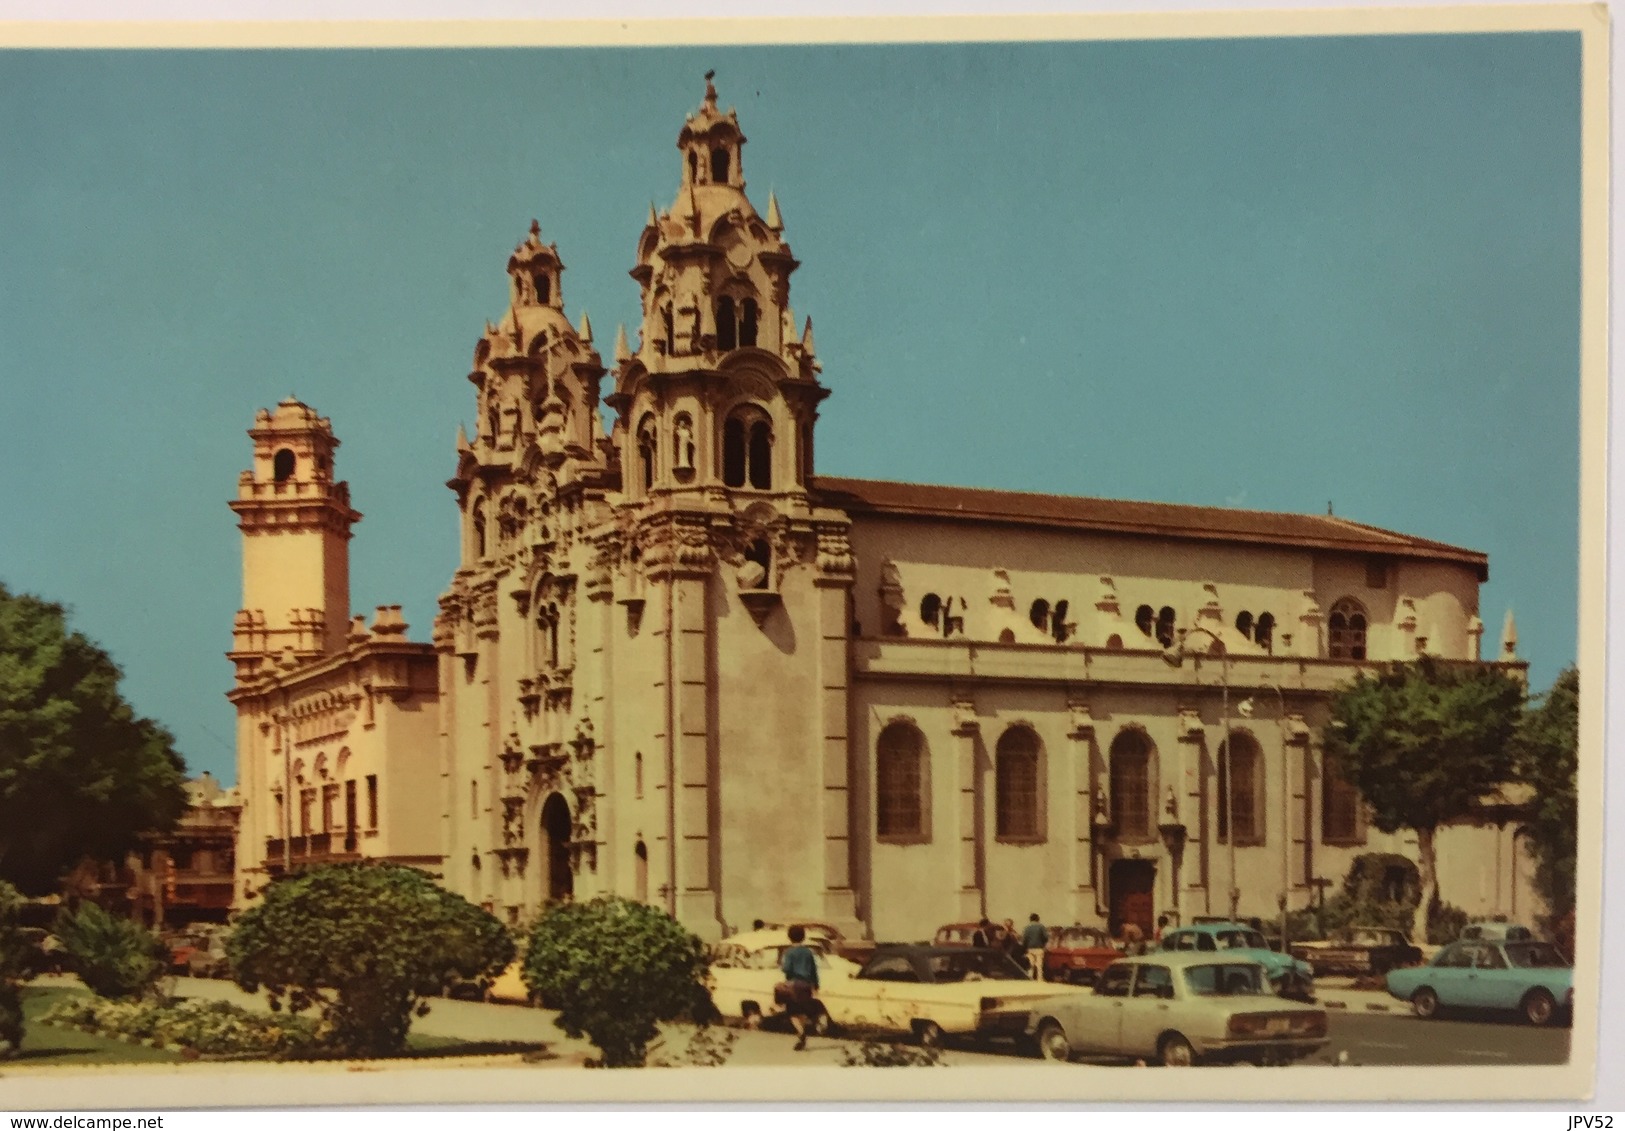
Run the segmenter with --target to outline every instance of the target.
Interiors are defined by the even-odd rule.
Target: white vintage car
[[[784,951],[792,945],[784,929],[765,929],[735,935],[713,946],[707,981],[713,1004],[724,1018],[736,1019],[753,1026],[781,1011],[774,1001],[774,989],[783,979],[780,965]],[[859,969],[857,964],[832,953],[831,939],[810,933],[804,944],[812,949],[818,961],[821,996],[855,976]],[[814,1015],[813,1031],[821,1034],[830,1031],[831,1017],[821,1008]]]
[[[1022,1004],[1055,997],[1066,989],[1032,979],[1000,950],[961,947],[890,946],[879,948],[855,976],[834,981],[820,988],[818,998],[828,1016],[840,1027],[910,1032],[923,1046],[940,1046],[947,1036],[988,1036],[987,1018]],[[1089,992],[1084,987],[1066,988],[1084,997]]]
[[[1031,1042],[1043,1058],[1065,1061],[1077,1055],[1137,1059],[1174,1066],[1227,1061],[1279,1064],[1306,1056],[1327,1044],[1327,1015],[1323,1008],[1280,998],[1272,992],[1265,967],[1250,959],[1212,953],[1160,951],[1117,961],[1103,971],[1090,994],[1051,998],[988,1018],[987,1028]]]

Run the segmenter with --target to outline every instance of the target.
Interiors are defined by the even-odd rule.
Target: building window
[[[1363,606],[1351,598],[1344,598],[1334,604],[1328,618],[1328,654],[1330,658],[1361,661],[1367,657],[1367,616]]]
[[[378,829],[378,781],[376,775],[366,775],[366,783],[368,828],[374,830]]]
[[[484,559],[487,554],[487,522],[485,505],[483,500],[476,502],[473,509],[471,521],[473,540],[474,555],[476,559]]]
[[[1227,746],[1221,745],[1217,776],[1217,828],[1219,841],[1227,843],[1233,822],[1237,844],[1262,844],[1265,840],[1263,822],[1264,800],[1263,761],[1258,744],[1250,735],[1232,732]]]
[[[1388,564],[1386,560],[1381,558],[1369,558],[1366,562],[1366,584],[1368,588],[1377,589],[1382,589],[1387,587]]]
[[[734,298],[724,295],[717,302],[715,316],[718,349],[724,351],[730,351],[738,346],[738,337]]]
[[[690,182],[698,182],[699,178],[699,158],[697,153],[690,151],[687,157],[687,162]]]
[[[1152,750],[1149,738],[1141,731],[1122,731],[1113,741],[1110,751],[1111,818],[1118,839],[1130,842],[1148,842],[1153,834],[1151,764]]]
[[[646,845],[641,839],[636,842],[634,853],[634,892],[637,902],[648,903],[648,850]]]
[[[673,311],[671,305],[666,305],[661,311],[663,326],[663,341],[666,354],[671,356],[675,351],[675,328]]]
[[[741,303],[739,325],[739,342],[740,346],[753,347],[757,345],[758,337],[759,310],[756,302],[750,298],[744,298]]]
[[[536,297],[536,301],[540,306],[550,303],[551,293],[550,277],[543,273],[537,273],[533,280]]]
[[[653,419],[647,416],[639,429],[637,445],[643,490],[646,494],[651,490],[654,484],[657,444]]]
[[[635,797],[641,799],[644,792],[644,760],[641,752],[636,752],[634,762],[634,787]]]
[[[330,832],[335,824],[335,815],[339,791],[339,787],[337,783],[322,786],[321,811],[321,830],[325,833]]]
[[[1322,838],[1325,843],[1343,845],[1364,843],[1365,835],[1361,798],[1357,788],[1342,778],[1332,760],[1328,759],[1324,762],[1322,780]]]
[[[171,871],[182,871],[191,869],[193,865],[193,853],[191,849],[177,845],[169,850]]]
[[[995,755],[995,802],[996,836],[1001,839],[1033,840],[1041,838],[1039,748],[1036,735],[1027,727],[1011,727],[1000,736]]]
[[[315,802],[315,788],[305,788],[300,791],[300,806],[299,827],[301,836],[308,836],[311,831],[313,810]]]
[[[294,475],[296,464],[295,454],[289,449],[280,449],[275,454],[273,464],[274,481],[283,482],[289,479]]]
[[[471,818],[477,818],[479,810],[478,803],[478,784],[477,779],[470,782],[470,812]]]
[[[1175,611],[1170,607],[1163,607],[1158,613],[1156,625],[1156,638],[1165,648],[1173,645],[1175,638]]]
[[[1266,612],[1259,615],[1254,625],[1252,638],[1256,644],[1267,652],[1272,652],[1273,646],[1273,632],[1275,625],[1275,619],[1271,613]]]
[[[897,722],[889,725],[878,735],[876,756],[876,798],[877,836],[882,839],[919,839],[925,836],[924,776],[923,767],[924,741],[919,731],[909,723]]]
[[[729,153],[725,148],[717,147],[711,151],[711,179],[714,183],[723,184],[728,183],[730,162]]]
[[[772,430],[770,421],[761,409],[750,406],[730,416],[724,424],[723,447],[723,469],[725,486],[742,487],[748,483],[752,488],[771,489]]]

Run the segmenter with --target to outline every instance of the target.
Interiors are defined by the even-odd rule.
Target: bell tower
[[[349,623],[348,545],[352,525],[363,517],[350,506],[348,484],[333,480],[333,457],[338,444],[329,420],[291,396],[272,412],[261,408],[249,433],[254,445],[253,466],[239,476],[238,497],[228,504],[238,516],[243,538],[243,606],[235,616],[231,657],[236,665],[239,684],[253,679],[266,665],[285,657],[302,662],[344,649]]]
[[[679,188],[671,207],[658,215],[651,205],[631,274],[641,287],[642,320],[635,352],[621,337],[617,343],[618,387],[609,402],[618,412],[617,435],[627,499],[636,502],[664,494],[703,493],[719,499],[733,492],[804,497],[812,471],[812,436],[817,404],[827,393],[818,380],[810,324],[798,332],[789,302],[789,277],[799,265],[782,235],[784,225],[776,198],[771,194],[763,217],[746,196],[742,152],[745,141],[735,110],[720,111],[715,87],[708,73],[702,107],[688,115],[678,135]]]

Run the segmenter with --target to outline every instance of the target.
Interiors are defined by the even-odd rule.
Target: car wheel
[[[1071,1059],[1072,1051],[1068,1037],[1060,1024],[1053,1020],[1046,1020],[1040,1027],[1036,1036],[1037,1051],[1040,1057],[1047,1060],[1066,1062]]]
[[[1411,998],[1414,1014],[1421,1019],[1431,1019],[1437,1016],[1439,1009],[1439,1000],[1435,991],[1427,987],[1422,987],[1415,991]]]
[[[920,1046],[929,1049],[939,1049],[943,1047],[945,1040],[945,1035],[940,1025],[932,1021],[921,1021],[914,1024],[914,1031],[915,1037]]]
[[[1523,1015],[1528,1023],[1535,1026],[1544,1026],[1551,1022],[1556,1013],[1556,1001],[1547,990],[1537,988],[1526,995],[1521,1004]]]
[[[1195,1050],[1188,1040],[1176,1031],[1164,1037],[1160,1045],[1159,1052],[1162,1065],[1170,1067],[1192,1067],[1196,1062]]]

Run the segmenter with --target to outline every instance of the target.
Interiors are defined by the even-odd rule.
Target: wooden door
[[[1121,936],[1125,926],[1130,923],[1138,925],[1142,933],[1142,938],[1149,942],[1153,938],[1154,924],[1154,893],[1156,874],[1155,862],[1147,860],[1116,860],[1111,863],[1108,881],[1110,908],[1110,928],[1114,935]]]

